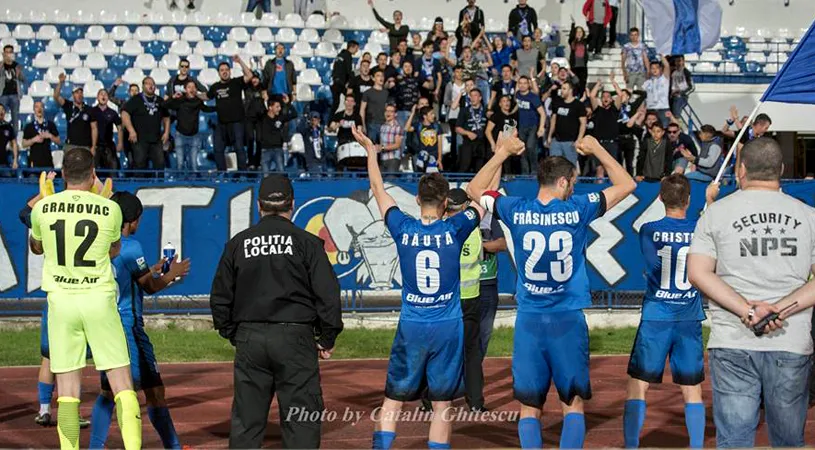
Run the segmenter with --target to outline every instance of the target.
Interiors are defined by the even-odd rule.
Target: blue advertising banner
[[[162,293],[166,295],[207,295],[224,245],[228,239],[257,221],[256,199],[258,183],[239,182],[231,183],[196,182],[178,183],[147,183],[119,182],[113,187],[135,193],[143,202],[145,209],[136,237],[142,244],[149,262],[158,262],[165,243],[172,242],[183,257],[192,259],[192,270],[187,279]],[[295,181],[296,202],[293,222],[325,240],[326,251],[345,290],[390,290],[401,288],[401,279],[395,247],[384,226],[366,180],[362,179]],[[664,208],[658,198],[658,183],[640,183],[635,193],[591,224],[592,236],[586,251],[592,290],[644,290],[643,265],[637,237],[640,225],[664,216]],[[30,253],[27,244],[28,231],[17,217],[27,201],[37,193],[37,184],[1,183],[0,191],[0,298],[42,297],[40,286],[42,259]],[[391,194],[406,212],[417,216],[416,182],[396,181],[387,185]],[[515,270],[505,252],[499,259],[499,286],[502,293],[514,293]],[[785,184],[784,191],[811,205],[815,202],[815,181]],[[538,192],[535,180],[516,180],[504,183],[501,189],[506,195],[533,196]],[[703,206],[705,183],[694,183],[689,215],[697,217]],[[576,186],[576,193],[597,192],[608,185],[581,183]],[[725,195],[733,189],[724,187],[721,194]]]

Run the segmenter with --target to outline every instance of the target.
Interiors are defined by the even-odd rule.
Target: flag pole
[[[748,127],[750,127],[762,104],[760,101],[753,110],[750,115],[745,125],[741,128],[722,165],[713,183],[719,183],[720,180],[733,154],[737,148],[742,138]]]

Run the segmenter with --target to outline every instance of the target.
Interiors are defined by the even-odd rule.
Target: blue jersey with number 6
[[[696,220],[680,219],[666,217],[660,220],[644,224],[640,230],[640,245],[645,260],[647,287],[643,303],[642,320],[674,321],[699,320],[705,319],[699,292],[691,284],[688,280],[686,261],[696,225]]]
[[[419,220],[406,215],[397,207],[392,207],[386,212],[385,223],[397,247],[402,277],[402,305],[400,320],[425,322],[461,318],[460,293],[460,258],[463,244],[480,223],[479,213],[472,207],[452,217],[425,225]]]
[[[534,312],[547,313],[582,309],[592,305],[586,266],[585,250],[587,244],[589,224],[605,212],[605,197],[603,193],[592,193],[572,196],[566,200],[554,199],[545,205],[536,198],[505,197],[495,192],[489,192],[485,206],[497,213],[497,217],[509,230],[508,247],[515,261],[518,271],[516,294],[519,312]]]

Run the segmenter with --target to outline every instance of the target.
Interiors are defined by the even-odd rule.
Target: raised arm
[[[596,157],[603,166],[612,184],[612,186],[603,190],[606,202],[606,210],[610,210],[619,203],[636,189],[636,184],[634,180],[615,158],[610,155],[594,137],[587,136],[578,142],[577,149],[578,153],[588,156],[592,155]]]
[[[244,62],[240,56],[236,54],[233,57],[233,61],[237,63],[241,66],[243,74],[243,79],[245,83],[251,82],[253,75],[251,68]]]
[[[470,198],[479,203],[485,191],[497,188],[498,183],[496,180],[500,179],[500,172],[504,162],[510,155],[519,155],[523,153],[525,149],[525,145],[518,137],[516,129],[511,136],[500,133],[495,147],[493,157],[488,161],[468,184],[466,189]]]
[[[392,207],[397,206],[396,201],[386,192],[383,179],[378,164],[376,147],[368,137],[356,128],[352,128],[352,133],[358,143],[366,149],[367,153],[367,159],[368,173],[371,190],[378,205],[381,217],[384,219],[387,211]]]
[[[66,77],[65,73],[60,73],[58,77],[58,82],[54,89],[53,96],[54,100],[62,107],[65,103],[65,99],[61,95],[61,91],[64,85]]]

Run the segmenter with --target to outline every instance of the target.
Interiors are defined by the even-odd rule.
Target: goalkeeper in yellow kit
[[[90,346],[97,370],[105,371],[114,394],[119,424],[126,450],[141,448],[141,423],[139,402],[133,387],[129,365],[129,354],[124,332],[117,308],[117,287],[110,260],[119,252],[122,217],[120,208],[115,202],[91,192],[96,180],[93,154],[86,148],[73,148],[64,155],[62,174],[67,187],[64,191],[45,197],[34,206],[31,215],[30,246],[33,254],[44,254],[42,289],[47,293],[49,310],[48,327],[52,372],[56,374],[58,390],[58,433],[62,449],[79,449],[79,401],[81,382],[81,370],[86,364],[86,345]]]

